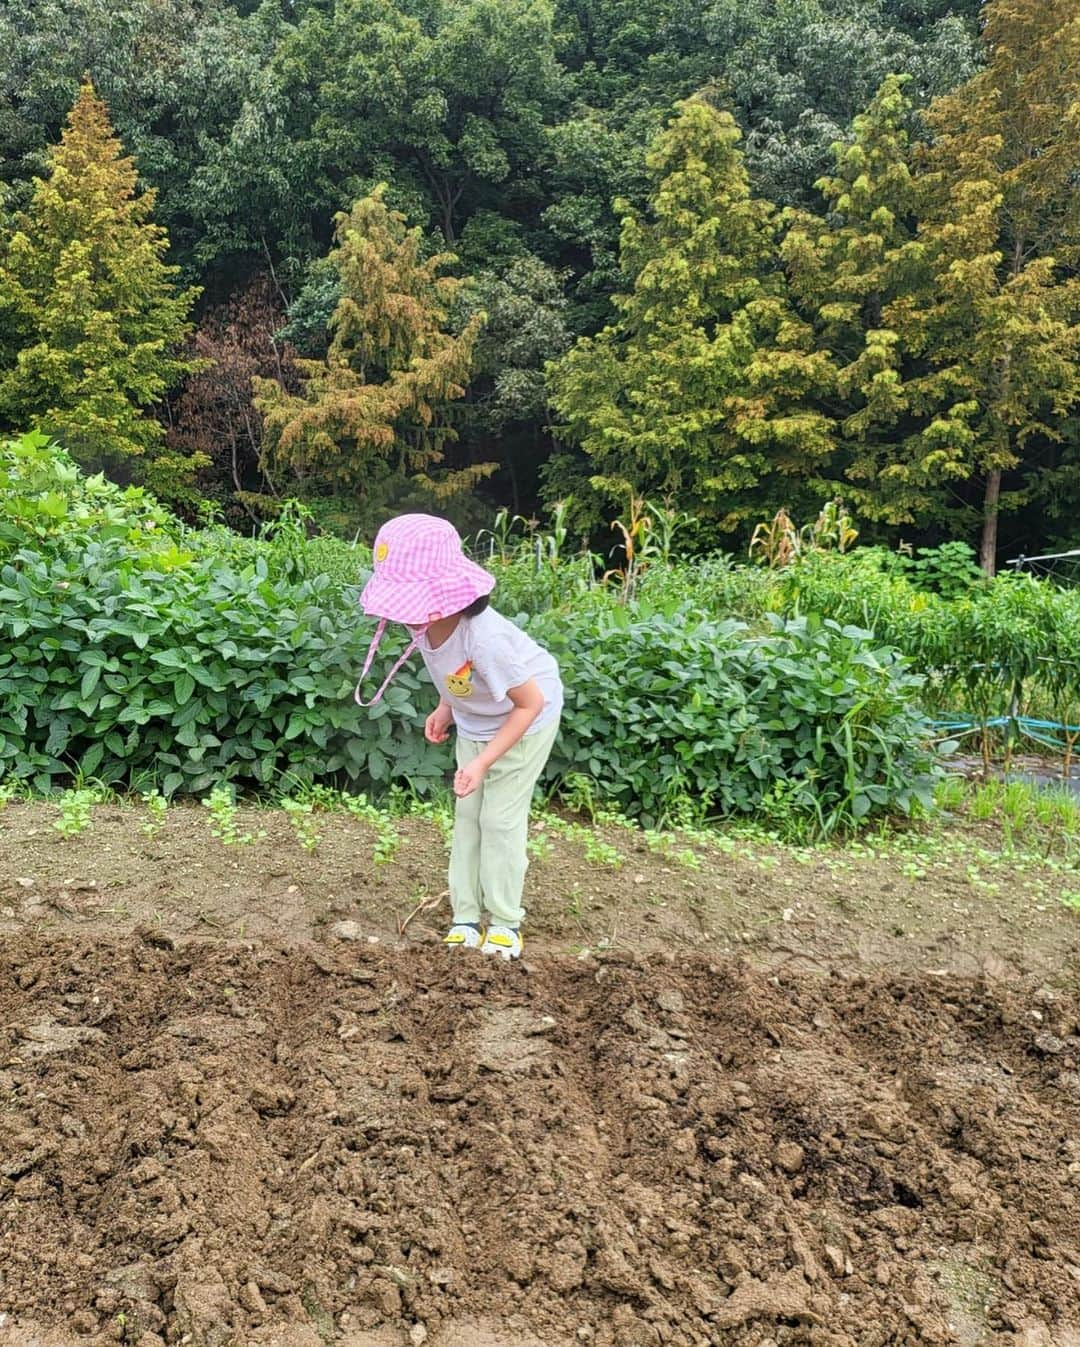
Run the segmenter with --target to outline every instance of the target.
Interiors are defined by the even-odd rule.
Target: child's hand
[[[449,737],[449,726],[452,722],[453,716],[450,707],[442,703],[427,717],[425,724],[425,737],[429,743],[437,744],[445,742]]]
[[[483,780],[488,768],[478,760],[474,760],[456,772],[454,780],[454,790],[457,797],[465,797],[478,789]]]

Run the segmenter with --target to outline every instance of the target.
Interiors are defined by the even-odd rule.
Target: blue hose
[[[956,716],[931,720],[933,727],[944,731],[964,733],[982,729],[1004,728],[1013,724],[1023,736],[1053,749],[1064,749],[1067,745],[1063,738],[1050,737],[1054,734],[1065,735],[1080,735],[1080,727],[1057,722],[1021,716],[998,715],[983,722],[970,717]]]

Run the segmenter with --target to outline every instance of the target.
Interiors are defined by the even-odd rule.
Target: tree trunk
[[[998,520],[1002,473],[1002,468],[993,468],[988,471],[985,485],[982,532],[979,561],[982,569],[990,579],[996,574],[996,557],[998,542]],[[997,365],[997,389],[1002,405],[1006,405],[1011,373],[1011,346],[1007,343]],[[1016,278],[1023,270],[1023,239],[1017,236],[1012,261],[1012,278]]]
[[[996,468],[988,472],[985,486],[982,535],[980,549],[980,565],[986,575],[991,578],[995,575],[998,532],[998,506],[1000,495],[1002,471]]]
[[[512,501],[511,508],[514,515],[520,514],[520,491],[515,459],[515,455],[511,452],[508,456],[506,462],[509,473],[511,484]]]

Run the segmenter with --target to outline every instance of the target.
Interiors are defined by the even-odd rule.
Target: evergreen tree
[[[926,184],[930,193],[918,239],[910,248],[928,266],[928,282],[892,306],[893,320],[914,367],[900,395],[918,417],[918,427],[896,446],[894,460],[886,470],[896,480],[928,480],[961,488],[966,483],[981,487],[981,509],[947,504],[939,512],[963,528],[969,517],[981,515],[980,564],[989,575],[995,574],[999,508],[1022,504],[1028,493],[1029,458],[1040,440],[1061,438],[1068,414],[1080,398],[1080,290],[1075,279],[1061,275],[1053,257],[1010,258],[1002,251],[1003,195],[995,159],[1001,140],[992,134],[953,159],[949,174],[935,174]],[[1003,475],[1015,471],[1014,487],[1003,494]]]
[[[264,461],[271,474],[288,473],[319,488],[361,489],[366,496],[388,477],[417,475],[424,484],[444,493],[464,488],[494,469],[485,463],[437,479],[431,475],[454,432],[449,420],[449,404],[463,396],[483,315],[477,313],[457,335],[447,331],[448,309],[462,282],[442,273],[454,259],[448,253],[423,258],[420,229],[407,229],[402,215],[386,208],[381,187],[337,217],[336,247],[329,256],[340,277],[340,297],[331,320],[331,338],[325,360],[297,360],[303,393],[293,396],[278,381],[255,378],[255,405],[265,418]]]
[[[906,247],[917,237],[920,192],[911,167],[908,129],[912,114],[903,76],[888,77],[865,112],[854,119],[851,138],[833,145],[835,171],[815,184],[826,203],[824,216],[790,210],[781,252],[798,309],[813,323],[821,351],[827,352],[835,370],[836,401],[830,407],[840,423],[839,451],[834,470],[862,516],[893,524],[927,522],[939,507],[939,483],[931,473],[898,468],[896,446],[914,426],[905,380],[907,354],[892,319],[895,305],[929,282],[927,268]]]
[[[1080,247],[1080,16],[1072,0],[990,0],[985,9],[983,34],[988,66],[955,92],[937,99],[927,115],[935,139],[926,158],[927,220],[919,244],[933,260],[932,304],[912,315],[913,339],[932,368],[913,388],[938,413],[923,435],[939,451],[970,465],[982,481],[980,562],[989,575],[995,570],[999,511],[1025,500],[1035,447],[1061,438],[1068,415],[1080,399],[1080,281],[1077,277]],[[1003,491],[1004,475],[1012,473],[1014,491]]]
[[[152,222],[155,192],[136,193],[136,171],[112,130],[105,105],[85,81],[58,145],[49,152],[47,177],[36,180],[32,200],[0,245],[0,418],[7,427],[36,427],[54,437],[85,466],[141,479],[165,495],[182,495],[195,462],[163,451],[164,428],[147,413],[183,375],[199,366],[176,353],[191,330],[187,318],[198,291],[177,291],[174,282],[178,269],[162,261],[169,244],[164,230]]]
[[[811,474],[833,448],[829,418],[807,406],[807,398],[828,376],[828,359],[812,351],[812,331],[790,312],[776,265],[775,210],[751,194],[733,117],[698,98],[681,103],[674,118],[656,140],[646,160],[653,184],[647,216],[639,216],[622,203],[621,264],[633,288],[616,299],[619,321],[579,343],[552,369],[552,401],[563,421],[563,432],[581,446],[598,476],[626,480],[638,493],[669,495],[683,508],[695,508],[729,530],[761,507],[754,489],[774,470],[797,476]]]
[[[853,483],[855,503],[864,516],[885,522],[968,531],[981,522],[981,564],[993,573],[1001,503],[1014,507],[1028,499],[1041,475],[1040,451],[1061,436],[1080,394],[1077,279],[1077,195],[1071,186],[1080,168],[1075,87],[1080,21],[1067,19],[1065,5],[1036,5],[1033,0],[995,0],[986,9],[989,67],[952,95],[936,100],[927,115],[933,140],[909,152],[906,131],[911,109],[896,76],[886,81],[866,114],[855,121],[852,142],[836,146],[837,172],[817,184],[828,204],[824,219],[795,213],[782,249],[792,289],[836,366],[842,453],[836,469]]]

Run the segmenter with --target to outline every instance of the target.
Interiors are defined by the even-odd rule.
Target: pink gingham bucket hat
[[[464,555],[461,537],[448,521],[425,514],[405,514],[392,519],[379,530],[374,543],[374,573],[359,597],[364,613],[380,619],[361,673],[361,684],[367,675],[388,620],[420,628],[370,703],[362,701],[359,684],[354,695],[359,705],[368,706],[379,701],[393,677],[416,649],[422,633],[430,623],[459,612],[494,589],[495,577]]]

